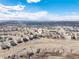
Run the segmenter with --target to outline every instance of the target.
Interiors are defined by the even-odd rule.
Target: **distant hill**
[[[21,24],[32,25],[44,25],[57,26],[79,26],[79,21],[42,21],[44,22],[40,21],[26,21],[22,20],[24,21],[20,20],[21,21],[17,20],[19,21],[6,21],[0,22],[0,26],[1,25],[14,24],[19,24],[23,25]]]

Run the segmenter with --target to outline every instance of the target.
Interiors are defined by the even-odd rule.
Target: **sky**
[[[19,20],[34,21],[79,21],[79,0],[0,0],[0,20]]]

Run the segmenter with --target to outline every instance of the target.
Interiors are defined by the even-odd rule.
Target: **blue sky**
[[[73,20],[71,21],[77,20],[78,22],[79,18],[79,0],[0,0],[0,20],[3,20],[1,19],[6,20],[28,20],[39,21],[43,21],[43,20],[45,21],[50,20],[55,21],[59,21],[64,20],[64,21],[68,20],[66,21],[70,20],[68,21]],[[42,20],[40,19],[44,19]]]

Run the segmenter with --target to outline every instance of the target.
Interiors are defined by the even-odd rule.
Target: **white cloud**
[[[78,15],[74,14],[70,14],[72,15],[62,15],[64,16],[58,15],[49,15],[47,18],[51,21],[79,21],[79,15],[77,14]]]
[[[37,3],[41,1],[42,0],[27,0],[28,3]]]
[[[62,20],[67,21],[71,21],[69,20],[74,21],[76,21],[74,20],[79,21],[79,14],[76,13],[78,12],[71,12],[70,14],[66,14],[62,16],[63,15],[57,15],[59,14],[55,15],[57,14],[51,14],[46,11],[42,11],[31,13],[33,12],[24,12],[24,10],[25,6],[21,5],[11,6],[7,6],[0,4],[0,20],[26,20],[39,21],[64,21]],[[15,12],[10,12],[14,10],[15,10]]]
[[[24,12],[24,7],[26,6],[20,5],[12,6],[8,6],[0,4],[0,20],[3,20],[1,19],[6,20],[10,20],[14,19],[12,20],[20,19],[24,19],[35,20],[40,18],[46,16],[47,12],[46,11],[42,11],[33,13]],[[10,12],[13,11],[15,12]]]
[[[21,5],[11,6],[7,6],[0,4],[0,12],[5,12],[15,10],[16,11],[20,11],[24,10],[24,7],[26,7]]]
[[[9,6],[4,5],[0,4],[0,20],[3,20],[1,19],[6,20],[10,20],[23,19],[36,20],[46,16],[48,13],[49,12],[43,11],[36,12],[34,13],[28,12],[24,12],[24,6],[23,5]],[[14,12],[10,12],[14,10],[15,10]]]

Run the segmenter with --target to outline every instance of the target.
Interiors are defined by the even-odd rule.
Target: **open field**
[[[59,26],[41,25],[43,26],[39,25],[33,25],[17,24],[9,24],[5,25],[0,25],[0,59],[79,59],[79,27],[75,26],[77,27],[71,26]]]
[[[47,49],[51,50],[52,49],[53,51],[54,48],[58,49],[62,49],[62,48],[66,50],[63,52],[68,53],[72,53],[70,52],[75,53],[77,53],[78,55],[79,51],[79,41],[77,41],[71,40],[73,41],[69,40],[71,41],[63,40],[55,40],[43,38],[39,40],[36,40],[25,43],[22,43],[8,50],[0,50],[0,57],[5,57],[10,55],[19,53],[23,51],[23,49],[27,49],[25,50],[30,51],[28,50],[32,51],[30,50],[36,51],[34,50],[39,48],[42,49],[48,48]],[[18,47],[18,48],[17,49],[17,47]],[[71,50],[72,50],[72,51],[71,52]]]

